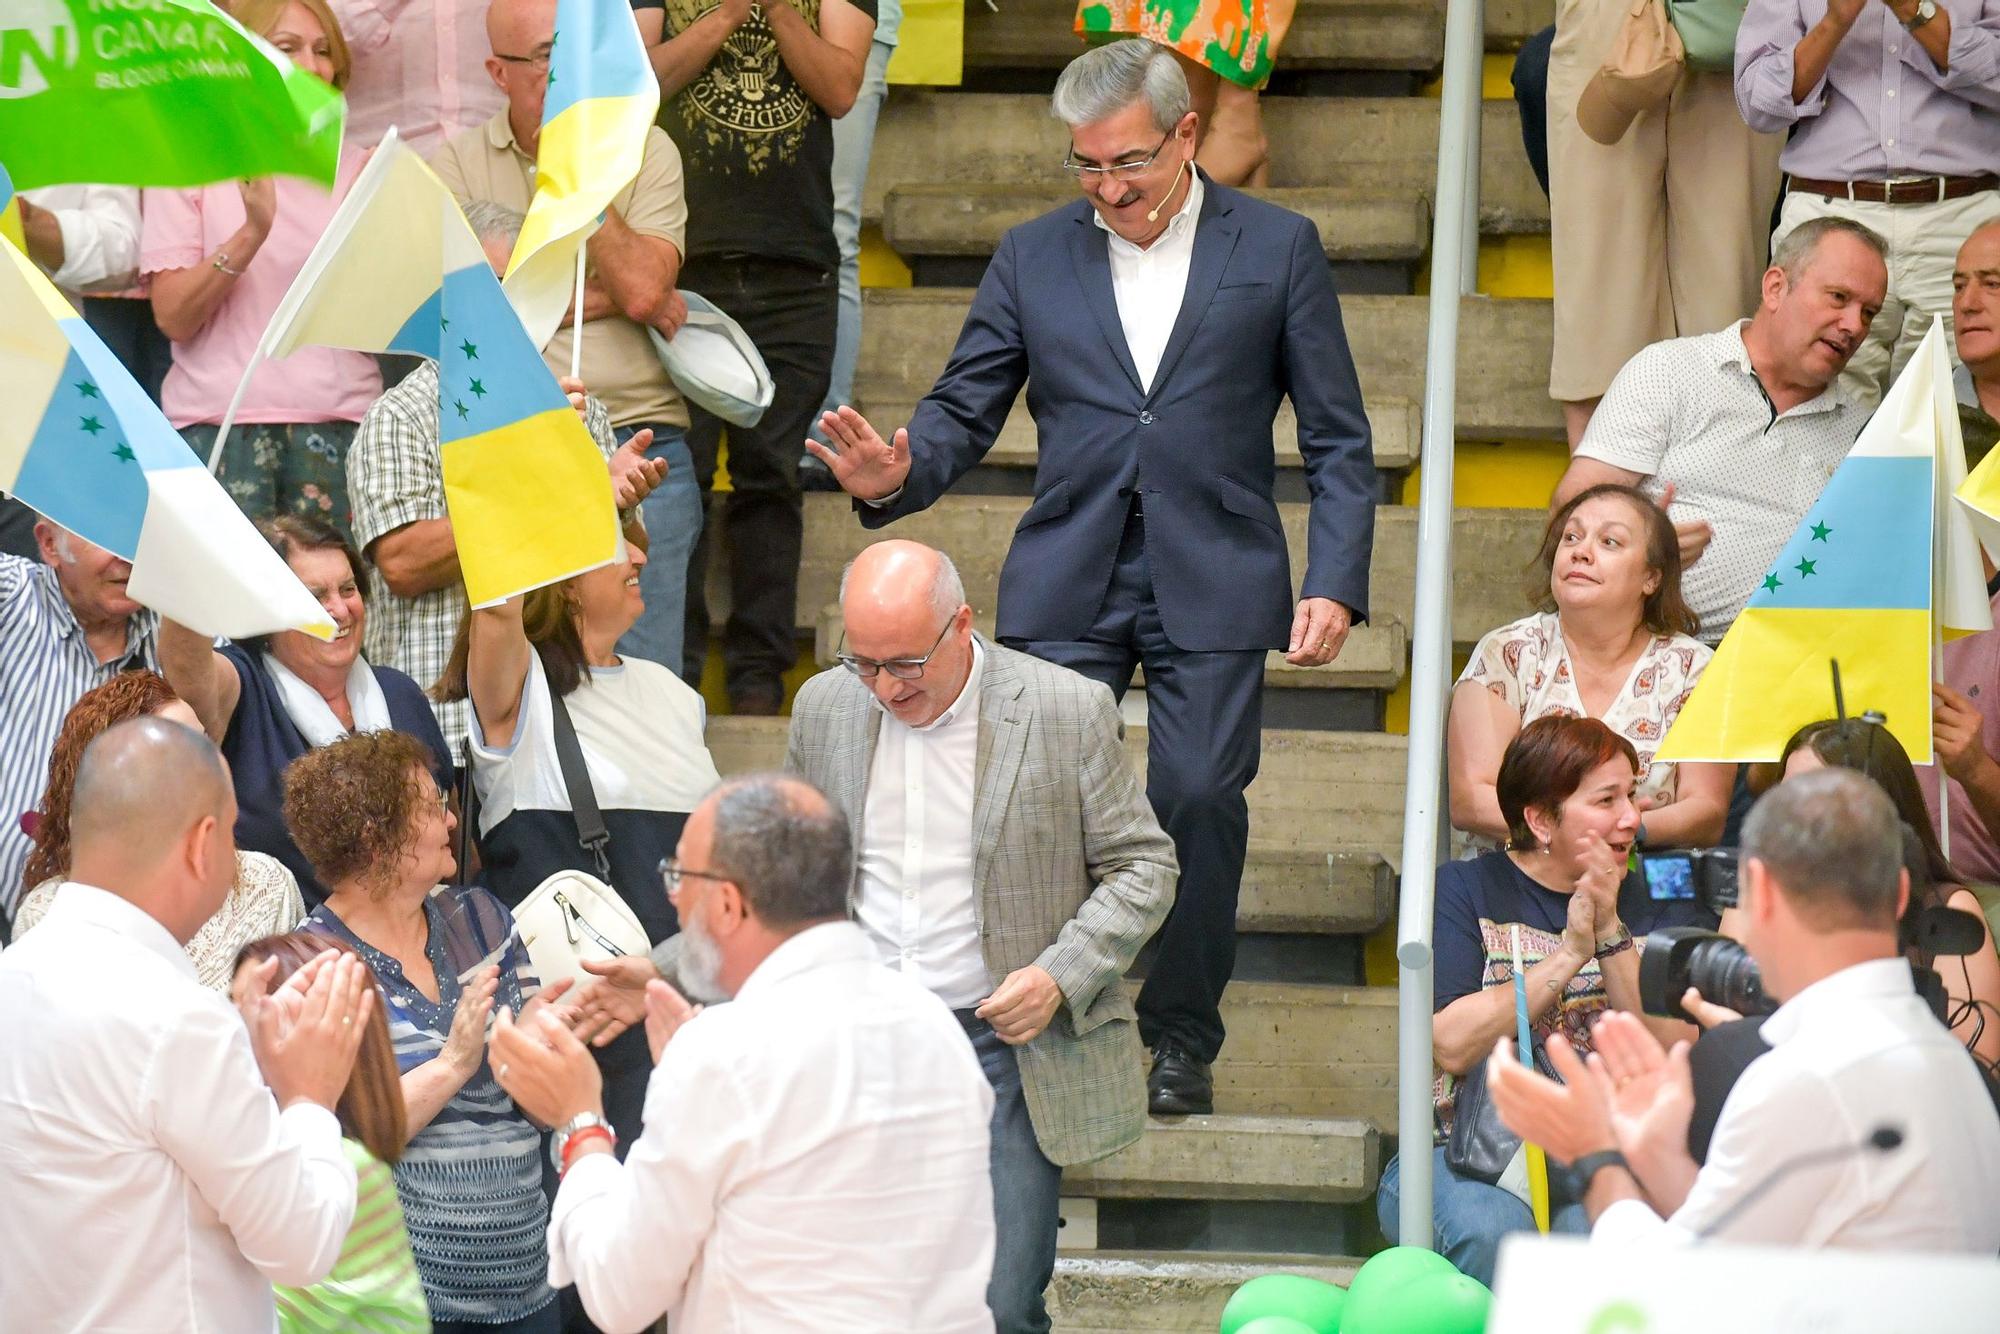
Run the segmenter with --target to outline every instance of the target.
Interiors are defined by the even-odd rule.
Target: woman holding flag
[[[173,344],[173,362],[160,393],[165,414],[199,456],[206,459],[266,327],[367,157],[366,152],[343,152],[333,192],[303,180],[275,177],[187,189],[146,189],[140,267],[150,278],[154,319]],[[326,519],[346,535],[351,523],[344,460],[360,420],[383,387],[376,362],[364,353],[309,346],[256,375],[246,388],[218,469],[218,480],[253,520],[291,512]],[[237,21],[335,90],[344,86],[352,66],[348,48],[326,0],[236,0],[229,8]]]

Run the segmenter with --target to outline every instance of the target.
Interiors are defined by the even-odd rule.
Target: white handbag
[[[617,957],[649,954],[651,941],[634,913],[613,888],[586,872],[565,869],[546,878],[513,911],[519,935],[544,988],[565,978],[574,978],[580,987],[593,978],[580,966],[586,960],[595,962]]]

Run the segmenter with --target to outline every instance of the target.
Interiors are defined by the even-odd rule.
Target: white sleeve
[[[81,188],[81,199],[64,207],[49,207],[61,232],[64,248],[64,264],[49,277],[55,285],[74,292],[123,291],[137,284],[140,234],[139,192],[136,188],[95,186]]]
[[[644,1110],[644,1131],[623,1164],[605,1153],[584,1157],[564,1177],[554,1202],[548,1234],[550,1286],[575,1284],[590,1319],[606,1329],[642,1328],[681,1302],[695,1261],[709,1238],[721,1199],[749,1165],[769,1110],[753,1107],[734,1078],[726,1051],[690,1026],[679,1031],[651,1078]]]
[[[329,1110],[309,1104],[295,1104],[281,1114],[257,1067],[243,1023],[226,1001],[212,996],[212,1004],[190,1008],[157,1051],[147,1073],[144,1099],[159,1144],[177,1163],[232,1234],[244,1258],[275,1285],[303,1287],[323,1279],[337,1261],[356,1207],[357,1176],[343,1149],[339,1123]]]
[[[1576,457],[1593,459],[1644,477],[1658,474],[1669,445],[1675,396],[1680,390],[1681,369],[1673,365],[1669,344],[1655,344],[1634,355],[1616,375],[1591,418],[1583,438],[1573,453]]]

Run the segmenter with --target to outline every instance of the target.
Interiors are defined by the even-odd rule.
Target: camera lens
[[[1745,1015],[1764,1013],[1770,1009],[1756,964],[1739,943],[1726,938],[1717,937],[1701,941],[1690,951],[1687,961],[1688,980],[1706,1000]]]

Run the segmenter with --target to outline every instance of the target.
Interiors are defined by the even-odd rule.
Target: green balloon
[[[1378,1253],[1365,1262],[1348,1286],[1345,1324],[1342,1334],[1356,1334],[1357,1328],[1353,1323],[1357,1305],[1364,1308],[1382,1291],[1396,1289],[1423,1276],[1432,1274],[1455,1275],[1457,1271],[1445,1257],[1424,1247],[1395,1246]]]
[[[1220,1324],[1220,1334],[1291,1334],[1290,1330],[1252,1329],[1275,1317],[1304,1327],[1307,1334],[1339,1334],[1341,1317],[1348,1293],[1336,1285],[1298,1275],[1278,1273],[1259,1276],[1240,1286],[1225,1305]]]
[[[1455,1272],[1431,1272],[1413,1275],[1401,1283],[1380,1285],[1350,1299],[1340,1334],[1483,1334],[1492,1298],[1490,1291],[1477,1281]]]
[[[1319,1329],[1285,1315],[1267,1315],[1256,1318],[1239,1327],[1235,1334],[1322,1334]]]

